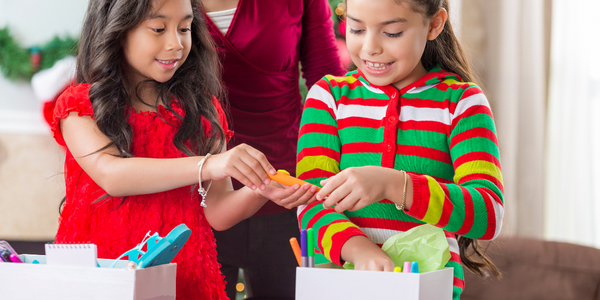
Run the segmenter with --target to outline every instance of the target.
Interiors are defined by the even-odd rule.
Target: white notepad
[[[84,267],[97,267],[97,246],[94,244],[45,244],[46,262],[49,265],[75,266]]]

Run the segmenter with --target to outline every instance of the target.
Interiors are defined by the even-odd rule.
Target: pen
[[[301,244],[300,242],[301,247],[302,267],[308,267],[307,248],[307,234],[306,229],[302,229],[300,233],[301,233],[300,238],[301,236]]]
[[[19,257],[15,254],[11,254],[10,256],[10,260],[11,258],[12,262],[17,263],[22,263],[22,262]]]
[[[314,268],[314,237],[313,230],[314,229],[311,228],[307,229],[307,249],[308,263],[308,267],[310,268]]]
[[[293,236],[290,240],[290,243],[295,256],[299,266],[302,266],[301,255],[301,249],[296,238],[294,237]]]
[[[268,174],[271,180],[275,181],[282,184],[289,186],[294,186],[292,185],[297,184],[301,186],[307,182],[297,178],[290,176],[288,172],[284,170],[278,170],[275,175]],[[321,190],[319,189],[321,188],[317,187],[317,191]]]
[[[418,262],[415,261],[411,263],[411,273],[419,273],[419,271]]]
[[[405,263],[404,261],[403,272],[404,273],[411,273],[411,262],[407,261]]]

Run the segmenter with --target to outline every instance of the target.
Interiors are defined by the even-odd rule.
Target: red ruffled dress
[[[66,203],[60,217],[60,223],[56,238],[56,243],[77,243],[92,242],[98,246],[98,257],[103,258],[115,259],[123,253],[140,243],[148,231],[156,232],[163,237],[179,224],[184,223],[191,229],[191,236],[174,260],[177,265],[177,299],[228,299],[224,290],[224,280],[216,259],[216,246],[214,237],[200,204],[199,195],[188,186],[160,193],[131,196],[120,206],[121,198],[111,198],[93,203],[97,199],[106,194],[81,168],[67,148],[65,165]],[[129,111],[128,121],[132,128],[133,137],[132,154],[137,157],[162,158],[173,158],[186,156],[172,144],[172,140],[177,128],[169,124],[179,124],[178,119],[161,105],[157,112],[136,112],[132,107]],[[89,96],[90,84],[80,84],[69,88],[58,98],[53,116],[52,129],[56,141],[61,145],[66,147],[60,128],[60,119],[65,117],[71,112],[78,112],[79,116],[87,115],[94,116]],[[228,131],[225,116],[219,104],[215,98],[214,103],[218,111],[221,123],[228,139],[232,133]],[[174,110],[183,115],[182,109],[174,104]],[[203,124],[206,129],[209,122],[203,119]]]

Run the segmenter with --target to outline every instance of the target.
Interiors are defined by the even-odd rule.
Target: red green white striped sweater
[[[308,93],[302,118],[297,153],[297,173],[299,178],[316,185],[322,180],[350,167],[372,165],[407,171],[413,182],[413,203],[410,210],[398,211],[393,202],[385,199],[354,212],[337,213],[332,209],[324,209],[320,201],[298,209],[300,228],[313,228],[317,233],[317,248],[326,258],[337,264],[343,264],[340,255],[342,246],[351,236],[364,235],[380,246],[390,237],[425,223],[445,229],[452,257],[446,266],[454,268],[454,299],[458,299],[464,287],[464,278],[456,236],[461,235],[475,239],[492,239],[499,235],[503,220],[503,186],[498,145],[493,117],[487,100],[479,87],[472,83],[463,82],[459,76],[436,67],[414,83],[400,90],[391,86],[376,86],[369,83],[360,71],[349,72],[345,77],[326,76],[314,85]]]

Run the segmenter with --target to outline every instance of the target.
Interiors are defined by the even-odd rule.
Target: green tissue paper
[[[383,244],[382,248],[391,258],[396,266],[402,267],[405,261],[418,262],[419,266],[419,271],[423,273],[442,269],[450,259],[450,255],[449,246],[443,230],[432,225],[424,224],[411,229],[405,232],[392,236]],[[354,269],[354,265],[346,263],[343,268],[350,269]]]

